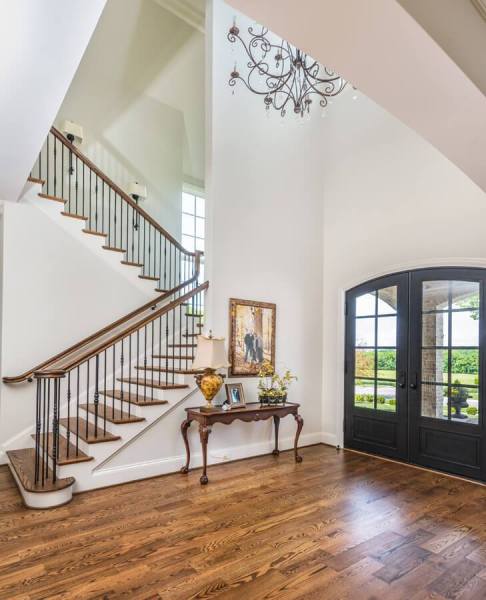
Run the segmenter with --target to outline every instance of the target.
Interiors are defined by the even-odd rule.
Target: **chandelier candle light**
[[[247,56],[248,72],[244,78],[237,69],[236,63],[228,84],[233,88],[239,79],[253,93],[263,96],[265,106],[268,111],[272,107],[279,111],[282,117],[287,113],[288,105],[293,107],[293,112],[302,116],[310,111],[313,94],[318,97],[320,106],[324,108],[328,103],[328,98],[338,95],[346,87],[346,81],[326,67],[322,66],[308,55],[283,40],[271,39],[269,30],[263,26],[257,32],[253,26],[248,27],[249,39],[246,43],[234,21],[228,33],[228,40],[232,43],[240,42]]]
[[[207,404],[201,410],[209,412],[215,409],[213,408],[212,401],[223,385],[223,376],[215,372],[218,369],[225,368],[230,366],[226,358],[227,354],[224,344],[224,338],[214,338],[210,330],[209,336],[199,335],[197,339],[197,344],[196,355],[192,367],[193,370],[203,370],[203,372],[195,375],[196,382],[206,400]]]

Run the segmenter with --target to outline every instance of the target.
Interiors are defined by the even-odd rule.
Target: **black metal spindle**
[[[129,352],[128,371],[129,369],[128,377],[131,382],[132,376],[132,334],[130,334],[129,337]],[[129,385],[128,398],[128,416],[130,419],[131,411],[131,406],[130,387]],[[138,377],[138,372],[137,375]]]
[[[59,431],[58,411],[60,384],[60,378],[54,378],[52,384],[53,382],[53,436],[52,459],[52,474],[53,483],[55,483],[57,478],[57,467],[58,453]]]
[[[136,392],[137,400],[138,402],[139,388],[139,369],[140,363],[139,365],[140,349],[139,331],[137,328],[137,340],[136,344],[137,348],[136,347],[137,357],[137,366],[136,373],[137,371],[136,380]],[[144,400],[145,402],[145,398],[144,396]]]
[[[115,386],[116,376],[116,344],[113,344],[112,349],[112,359],[113,363],[112,367],[113,371],[113,383]],[[114,419],[115,402],[113,400],[112,405],[112,419]]]
[[[99,398],[99,354],[97,354],[95,358],[95,382],[94,399],[95,421],[95,438],[98,434],[98,420]]]
[[[77,379],[76,388],[77,388],[76,392],[77,396],[76,413],[76,456],[80,455],[79,454],[79,430],[80,420],[79,416],[80,404],[80,368],[78,365],[77,370]]]
[[[44,455],[44,462],[45,478],[48,479],[48,473],[49,469],[48,460],[49,438],[49,432],[50,410],[51,390],[50,379],[47,379],[46,383],[47,385],[47,410],[46,433],[46,439]]]
[[[37,378],[36,385],[36,413],[35,436],[35,464],[34,475],[35,485],[39,482],[40,451],[40,443],[41,421],[41,380]]]
[[[123,337],[121,341],[120,360],[121,382],[121,413],[123,413],[124,403],[124,341]]]
[[[66,458],[69,458],[70,447],[71,425],[70,421],[71,389],[71,373],[69,370],[68,374],[67,395],[67,441]]]
[[[44,486],[46,473],[44,466],[47,462],[48,438],[48,420],[46,387],[47,385],[46,379],[42,379],[42,401],[43,423],[43,430],[42,453],[41,476],[41,485]]]
[[[109,186],[108,191],[108,216],[107,214],[108,222],[108,230],[107,245],[111,247],[111,189]]]
[[[105,348],[104,353],[104,396],[103,419],[103,433],[105,437],[106,431],[106,421],[107,399],[107,351]],[[112,401],[114,404],[115,399],[112,397]]]
[[[89,435],[89,421],[88,417],[89,411],[89,403],[90,399],[89,395],[90,383],[90,359],[87,360],[86,384],[86,399],[87,409],[86,422],[85,431],[86,439],[88,439]]]
[[[153,357],[154,355],[154,320],[152,320],[151,325],[151,375],[152,385],[151,390],[152,402],[154,399],[154,367]]]
[[[47,140],[47,145],[46,160],[46,164],[47,168],[46,177],[47,193],[50,194],[50,187],[49,168],[49,135],[48,133]]]

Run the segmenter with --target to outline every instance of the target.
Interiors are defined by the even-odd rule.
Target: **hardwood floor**
[[[409,600],[438,599],[482,600],[486,598],[486,487],[322,445],[302,449],[303,463],[295,464],[289,451],[277,457],[267,456],[209,468],[210,484],[201,488],[198,470],[184,476],[178,474],[77,495],[71,504],[48,512],[23,509],[12,478],[6,468],[0,468],[0,599],[110,599],[114,598],[179,600],[212,598],[245,600],[272,599],[284,600],[297,599]]]

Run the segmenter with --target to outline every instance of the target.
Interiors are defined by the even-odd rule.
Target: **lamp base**
[[[223,384],[223,377],[213,369],[205,369],[204,373],[198,374],[194,377],[199,388],[206,400],[207,404],[199,409],[202,411],[209,412],[215,409],[212,404],[212,401],[220,390]]]

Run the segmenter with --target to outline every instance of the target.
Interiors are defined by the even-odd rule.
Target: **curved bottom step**
[[[35,450],[32,448],[8,451],[6,451],[10,462],[9,466],[26,506],[30,508],[43,509],[59,506],[68,503],[72,498],[73,485],[76,480],[72,477],[58,479],[53,484],[52,479],[52,472],[49,468],[44,485],[35,482]],[[41,460],[40,468],[41,470],[44,464]]]

